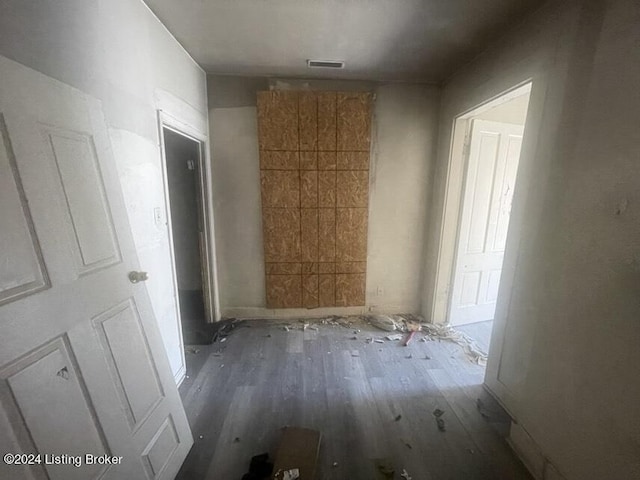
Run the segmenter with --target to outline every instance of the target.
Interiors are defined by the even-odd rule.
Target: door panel
[[[0,229],[0,263],[2,267],[0,271],[0,305],[23,295],[28,295],[47,287],[48,279],[42,257],[39,243],[34,231],[30,212],[22,188],[22,183],[18,172],[6,129],[4,119],[0,116],[0,206],[0,225],[11,225],[12,228]]]
[[[122,456],[121,464],[108,466],[34,465],[28,468],[0,465],[0,478],[84,478],[173,479],[191,445],[192,438],[144,285],[129,283],[128,272],[139,268],[100,103],[76,90],[0,56],[0,116],[3,129],[0,163],[3,207],[0,216],[0,238],[4,255],[13,260],[3,263],[0,284],[0,380],[0,451],[9,452],[110,455]]]
[[[455,273],[449,320],[454,325],[493,319],[497,297],[509,219],[510,210],[518,164],[523,131],[523,126],[479,120],[473,120],[467,162],[467,169],[457,252]]]

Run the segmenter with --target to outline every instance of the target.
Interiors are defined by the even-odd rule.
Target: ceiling
[[[202,67],[209,73],[261,76],[335,78],[393,81],[440,82],[449,77],[456,69],[482,51],[493,37],[541,4],[544,0],[179,0],[145,0],[148,5]],[[308,69],[306,59],[341,60],[347,62],[343,70]]]

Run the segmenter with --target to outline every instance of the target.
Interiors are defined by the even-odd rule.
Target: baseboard
[[[400,305],[387,305],[383,306],[340,307],[328,307],[309,309],[300,308],[290,309],[270,309],[259,307],[227,307],[222,309],[222,318],[254,319],[257,318],[280,318],[284,319],[293,318],[320,318],[334,315],[339,316],[343,316],[373,314],[386,314],[413,313],[417,311],[416,306]]]
[[[541,448],[522,426],[516,422],[512,422],[509,436],[507,442],[529,471],[536,480],[567,480],[550,461],[544,454]]]

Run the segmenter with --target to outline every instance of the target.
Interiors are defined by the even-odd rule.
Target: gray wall
[[[101,100],[109,131],[141,267],[149,272],[151,280],[146,285],[168,354],[172,370],[178,380],[184,372],[184,357],[174,289],[164,199],[162,166],[158,134],[157,109],[161,108],[207,134],[206,76],[141,0],[43,0],[36,2],[17,0],[3,0],[0,4],[0,54],[63,82]],[[154,222],[154,209],[159,209],[161,219]]]
[[[421,299],[421,281],[426,223],[426,207],[434,158],[439,98],[439,89],[435,86],[402,84],[385,85],[365,82],[262,79],[237,77],[208,76],[208,88],[214,186],[214,206],[220,287],[220,300],[223,316],[303,315],[317,316],[329,313],[357,313],[363,309],[325,309],[282,311],[266,311],[265,306],[264,275],[257,134],[256,91],[275,88],[335,90],[366,90],[376,92],[374,115],[370,181],[367,290],[366,295],[367,309],[374,311],[401,312],[418,312]]]
[[[640,71],[640,3],[634,0],[613,0],[604,2],[586,1],[551,2],[460,72],[443,89],[439,149],[434,186],[432,231],[440,231],[452,120],[457,115],[519,83],[534,79],[518,180],[513,203],[512,226],[509,235],[486,382],[519,422],[512,429],[512,440],[538,478],[578,480],[640,478],[640,409],[636,406],[640,395],[640,347],[640,304],[638,290],[640,278],[640,167],[639,158],[640,132],[638,128]],[[423,312],[429,316],[433,302],[433,275],[427,275]],[[436,234],[430,238],[427,273],[435,266],[438,243]]]

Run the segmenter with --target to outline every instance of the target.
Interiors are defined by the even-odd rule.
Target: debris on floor
[[[393,332],[391,331],[401,330],[401,324],[392,318],[388,316],[384,315],[372,315],[367,317],[367,321],[372,325],[382,330]]]
[[[406,469],[403,469],[401,475],[401,477],[405,480],[412,480],[412,477],[407,473]]]
[[[282,480],[296,480],[300,479],[300,474],[299,469],[295,468],[296,469],[292,469],[284,471],[282,476]]]
[[[488,356],[471,337],[464,333],[456,330],[448,325],[443,325],[423,323],[422,328],[431,338],[453,342],[461,346],[465,354],[471,362],[482,366],[486,366]]]
[[[442,432],[446,431],[446,428],[444,419],[442,418],[445,413],[444,411],[438,408],[436,408],[433,412],[434,417],[435,417],[438,429]]]
[[[400,414],[396,416],[395,419],[396,422],[400,420],[401,420],[402,416],[402,414],[401,416]]]
[[[245,474],[242,478],[242,480],[264,480],[268,479],[273,471],[274,465],[269,461],[269,457],[268,453],[262,453],[264,454],[257,455],[251,458],[249,469],[249,472]]]
[[[404,335],[400,334],[395,334],[393,335],[388,335],[384,337],[386,340],[391,341],[398,341],[402,339]]]
[[[194,346],[186,346],[185,349],[185,353],[190,354],[198,354],[200,351],[200,349]]]

